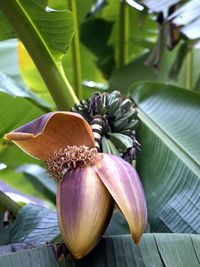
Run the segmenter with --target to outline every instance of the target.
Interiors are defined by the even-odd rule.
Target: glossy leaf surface
[[[131,90],[132,97],[138,106],[139,116],[141,120],[141,125],[138,133],[142,151],[138,157],[137,168],[143,184],[146,195],[149,215],[150,226],[152,231],[186,232],[191,233],[200,233],[199,207],[200,203],[199,191],[200,187],[199,181],[200,175],[200,138],[199,140],[200,130],[199,118],[200,110],[200,95],[196,93],[172,86],[156,83],[150,83],[139,83],[134,85]]]

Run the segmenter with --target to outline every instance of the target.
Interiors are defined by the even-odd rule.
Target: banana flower
[[[134,168],[128,163],[119,157],[108,154],[98,153],[95,147],[95,143],[92,131],[89,125],[81,115],[71,112],[50,112],[28,123],[5,135],[5,138],[11,140],[24,151],[28,154],[45,162],[49,173],[56,178],[58,182],[57,193],[57,209],[58,219],[62,237],[71,254],[78,259],[83,257],[93,249],[105,231],[111,217],[115,203],[121,211],[129,224],[131,235],[136,244],[139,243],[146,224],[147,216],[146,202],[142,186],[139,178]]]

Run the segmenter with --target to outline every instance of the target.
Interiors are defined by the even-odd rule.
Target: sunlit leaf
[[[72,14],[66,10],[57,10],[47,7],[47,1],[43,0],[38,1],[32,0],[28,2],[23,0],[0,3],[0,7],[3,13],[4,14],[0,14],[2,18],[1,24],[5,25],[8,19],[12,26],[17,31],[18,36],[22,41],[35,63],[57,106],[61,109],[65,109],[71,107],[77,100],[77,99],[68,81],[63,74],[63,70],[61,65],[61,61],[69,46],[73,35],[73,21]],[[12,27],[4,27],[3,37],[0,34],[0,37],[5,38],[4,33],[6,34],[7,38],[14,38]],[[22,26],[26,24],[26,28]]]
[[[47,101],[51,106],[55,106],[52,99],[44,82],[32,59],[31,58],[25,48],[21,42],[18,42],[17,47],[20,70],[21,71],[22,77],[25,83],[32,91],[43,99]]]
[[[46,9],[47,4],[47,0],[43,0],[35,1],[37,0],[32,0],[28,2],[24,0],[18,0],[19,4],[21,4],[34,24],[40,32],[41,36],[46,43],[51,52],[57,60],[60,60],[67,49],[72,37],[73,29],[72,24],[73,26],[72,18],[68,11],[61,11],[57,12],[56,10],[50,10]],[[16,34],[2,13],[0,11],[0,17],[1,19],[0,24],[1,30],[0,35],[0,39],[2,40],[16,37]],[[52,40],[52,33],[54,37]]]

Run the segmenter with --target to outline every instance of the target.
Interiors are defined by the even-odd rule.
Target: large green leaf
[[[20,6],[22,6],[31,21],[33,26],[37,28],[38,32],[40,35],[41,41],[45,42],[48,48],[51,52],[56,61],[60,61],[63,56],[67,50],[69,44],[71,40],[73,32],[73,25],[72,18],[68,11],[61,11],[56,12],[56,10],[47,9],[47,5],[48,1],[46,0],[32,0],[28,1],[22,0],[17,0],[16,3]],[[0,40],[15,38],[17,37],[16,33],[8,22],[8,21],[4,16],[2,12],[0,12],[0,25],[1,29],[0,34]],[[20,16],[20,12],[18,15]]]
[[[3,13],[0,12],[1,24],[0,39],[13,38],[15,34],[12,28],[13,27],[34,61],[52,96],[58,108],[65,109],[78,101],[68,81],[64,75],[61,64],[61,60],[67,50],[73,34],[73,22],[71,13],[63,10],[57,10],[47,7],[47,2],[49,1],[43,0],[38,1],[36,0],[27,1],[21,0],[11,0],[0,3],[0,8]],[[9,20],[10,24],[8,23],[7,19]]]
[[[189,233],[200,233],[200,197],[199,193],[200,187],[200,152],[199,148],[200,142],[199,136],[200,132],[199,116],[200,112],[200,94],[165,84],[155,83],[141,83],[133,85],[131,92],[132,97],[138,106],[139,117],[141,120],[141,125],[138,133],[142,151],[138,156],[137,167],[140,176],[144,186],[148,207],[150,227],[152,231],[188,232]]]
[[[18,40],[16,39],[8,39],[8,40],[0,42],[0,59],[1,57],[0,64],[0,72],[8,77],[8,79],[10,78],[13,80],[11,81],[12,85],[10,89],[9,87],[10,83],[9,81],[7,85],[7,79],[4,80],[5,85],[3,86],[8,88],[11,94],[15,94],[15,87],[19,87],[28,93],[29,96],[35,98],[35,95],[28,90],[25,85],[22,79],[21,74],[20,66],[18,58]],[[39,103],[42,104],[42,99],[37,98],[38,101],[39,99]],[[51,98],[48,92],[47,91],[49,98]],[[26,61],[25,63],[23,59],[24,64],[28,64],[27,63]],[[32,79],[33,77],[33,72],[32,74]],[[16,90],[19,91],[19,89]],[[36,80],[38,79],[33,79]],[[14,88],[13,86],[14,83]]]
[[[0,247],[0,266],[3,267],[13,267],[11,266],[20,267],[31,267],[35,266],[40,267],[58,267],[58,263],[56,260],[54,252],[51,245],[46,245],[34,246],[26,245],[22,244],[21,246],[19,245],[13,245]]]
[[[55,238],[59,235],[59,229],[57,220],[57,216],[56,212],[40,206],[31,204],[29,204],[21,209],[13,226],[10,233],[7,243],[18,243],[22,242],[39,243],[49,242]]]
[[[90,266],[95,267],[117,267],[166,267],[200,267],[199,258],[200,237],[195,235],[171,234],[144,234],[139,246],[135,245],[129,235],[111,237],[107,237],[101,240],[97,247],[86,257],[78,261],[66,260],[66,265],[61,265],[67,267],[69,266],[86,267]]]

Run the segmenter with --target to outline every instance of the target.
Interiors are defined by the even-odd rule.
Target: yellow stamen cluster
[[[68,146],[64,148],[62,148],[58,151],[54,152],[54,155],[45,162],[47,169],[48,172],[52,177],[58,181],[62,179],[64,174],[66,173],[68,169],[70,169],[78,167],[82,167],[85,165],[94,165],[98,160],[102,159],[103,155],[104,154],[98,153],[98,152],[96,148],[87,148],[89,147],[82,145],[84,146]]]

